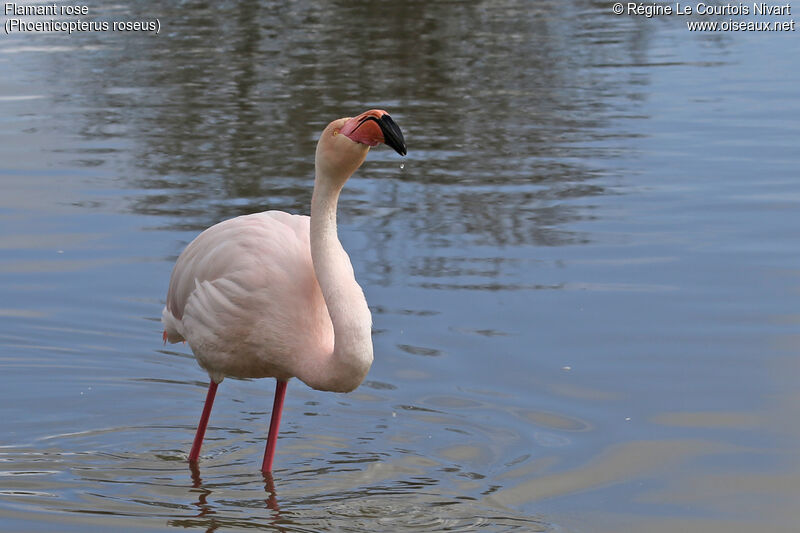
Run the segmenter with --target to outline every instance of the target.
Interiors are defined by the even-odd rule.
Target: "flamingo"
[[[162,317],[164,343],[187,341],[199,365],[209,373],[210,381],[203,410],[189,456],[189,463],[196,466],[218,385],[227,376],[242,378],[274,377],[277,383],[261,472],[271,473],[287,382],[294,376],[317,391],[351,392],[364,380],[373,360],[370,312],[362,289],[356,281],[350,259],[338,239],[336,218],[338,197],[346,181],[361,166],[371,146],[383,143],[405,156],[406,148],[402,132],[386,111],[374,108],[355,117],[335,120],[324,129],[316,146],[314,186],[309,217],[274,210],[241,216],[215,224],[198,235],[179,256],[172,272]]]

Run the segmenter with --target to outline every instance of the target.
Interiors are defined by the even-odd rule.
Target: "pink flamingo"
[[[187,341],[201,367],[208,371],[211,381],[188,461],[196,464],[218,385],[226,376],[245,378],[275,377],[277,382],[262,471],[271,472],[287,381],[294,376],[316,390],[350,392],[363,381],[372,363],[371,316],[362,290],[356,281],[350,259],[338,239],[336,219],[338,197],[347,179],[363,164],[370,147],[382,142],[405,156],[406,148],[402,132],[386,111],[374,109],[355,117],[335,120],[324,129],[316,146],[315,175],[310,217],[270,211],[238,217],[211,226],[194,239],[180,255],[172,271],[165,308],[162,313],[164,342]]]

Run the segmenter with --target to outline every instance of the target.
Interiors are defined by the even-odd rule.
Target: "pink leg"
[[[203,439],[208,423],[218,384],[211,380],[208,390],[205,403],[192,448],[189,455],[189,463],[196,463],[198,459]]]
[[[275,395],[266,447],[261,471],[264,473],[268,473],[272,471],[272,467],[275,451],[278,433],[282,411],[286,389],[287,381],[277,380]]]

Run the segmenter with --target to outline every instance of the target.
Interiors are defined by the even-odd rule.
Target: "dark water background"
[[[91,3],[89,20],[160,20],[161,33],[17,34],[0,38],[0,528],[6,531],[200,530],[351,531],[763,532],[794,531],[800,521],[798,354],[800,350],[798,239],[800,232],[800,68],[798,33],[690,33],[684,17],[615,17],[609,1],[469,2],[172,2]],[[199,230],[231,216],[274,208],[307,214],[311,194],[314,142],[325,123],[373,107],[387,108],[405,132],[408,158],[377,148],[346,189],[340,203],[340,234],[373,310],[376,361],[365,384],[349,396],[320,393],[291,382],[272,483],[258,473],[274,383],[227,379],[220,388],[198,472],[185,462],[208,381],[184,346],[162,346],[159,319],[172,263]]]

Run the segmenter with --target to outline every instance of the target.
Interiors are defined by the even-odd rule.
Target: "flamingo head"
[[[406,147],[402,132],[386,111],[374,109],[365,112],[358,116],[339,119],[330,123],[323,132],[317,145],[316,160],[317,171],[341,186],[364,161],[370,147],[383,143],[391,147],[402,155],[406,155]]]

